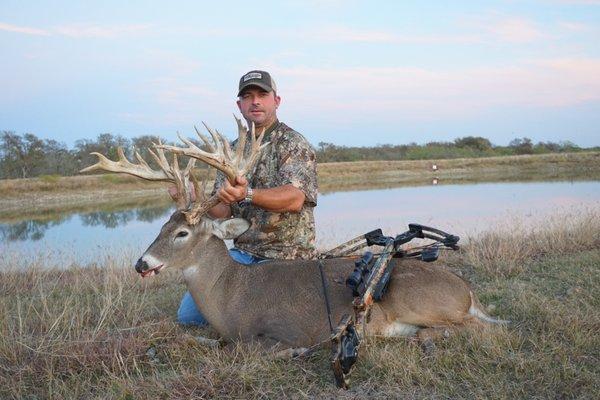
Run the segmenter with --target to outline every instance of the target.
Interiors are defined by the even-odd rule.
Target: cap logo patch
[[[253,72],[246,74],[243,78],[243,82],[245,82],[252,79],[262,79],[262,74],[257,72]]]

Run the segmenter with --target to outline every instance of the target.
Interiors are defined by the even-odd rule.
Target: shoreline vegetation
[[[129,264],[129,257],[108,254],[94,266],[72,266],[66,269],[46,267],[44,260],[24,261],[18,255],[0,258],[0,398],[82,398],[123,399],[146,398],[341,398],[596,398],[600,369],[600,236],[600,213],[596,210],[583,210],[572,214],[555,216],[531,231],[514,226],[496,228],[479,235],[458,252],[442,253],[441,261],[471,283],[489,314],[513,322],[507,327],[493,326],[480,330],[464,330],[436,342],[436,350],[427,357],[411,339],[369,339],[362,348],[349,391],[335,389],[329,364],[328,345],[309,358],[286,361],[267,358],[252,344],[236,344],[222,349],[199,346],[193,336],[218,337],[211,328],[182,327],[175,322],[176,311],[185,286],[178,271],[166,271],[153,278],[140,279]]]
[[[600,152],[557,153],[479,158],[464,158],[433,160],[393,161],[367,161],[318,163],[319,189],[321,193],[336,191],[363,190],[407,186],[431,185],[435,178],[439,184],[452,184],[486,182],[572,180],[600,180]],[[145,182],[137,178],[116,174],[65,176],[47,175],[35,178],[0,180],[0,220],[7,221],[26,213],[32,215],[42,215],[53,210],[63,211],[84,209],[99,204],[123,204],[151,198],[160,203],[169,200],[163,183]],[[214,176],[205,169],[199,169],[194,172],[201,179],[212,180]],[[434,172],[433,164],[438,168]]]

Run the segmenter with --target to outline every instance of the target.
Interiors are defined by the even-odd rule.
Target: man
[[[308,259],[316,257],[313,208],[317,205],[317,186],[316,159],[314,150],[303,136],[278,120],[276,112],[281,102],[275,83],[270,74],[265,71],[253,70],[240,77],[237,105],[248,125],[254,123],[257,136],[264,129],[263,141],[271,143],[264,151],[255,168],[245,177],[238,177],[233,185],[219,172],[213,192],[217,193],[220,203],[208,212],[214,218],[242,217],[251,223],[250,229],[234,240],[234,248],[230,249],[230,255],[238,262],[248,265],[271,259]],[[203,325],[207,323],[196,307],[189,291],[183,297],[178,313],[179,323]]]

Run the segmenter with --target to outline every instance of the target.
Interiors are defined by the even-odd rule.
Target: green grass
[[[206,348],[194,343],[192,335],[218,336],[212,329],[184,328],[175,323],[175,316],[179,300],[185,289],[179,274],[166,272],[150,279],[139,279],[128,260],[108,255],[94,267],[49,268],[40,260],[22,264],[19,255],[4,255],[0,265],[0,398],[100,398],[104,399],[187,398],[508,398],[597,398],[600,375],[600,284],[600,213],[593,211],[584,211],[576,218],[556,217],[543,230],[514,232],[509,236],[501,228],[475,238],[461,252],[448,254],[444,261],[470,282],[490,314],[514,321],[511,326],[462,331],[438,343],[433,356],[425,356],[418,345],[407,339],[371,339],[363,350],[353,375],[351,389],[345,392],[334,387],[328,361],[329,351],[325,348],[308,359],[289,361],[273,360],[261,354],[255,346],[237,344],[221,349]]]

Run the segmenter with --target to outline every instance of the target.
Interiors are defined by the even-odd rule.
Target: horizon
[[[239,76],[252,69],[270,70],[283,97],[278,118],[305,136],[314,146],[321,142],[353,147],[453,141],[466,136],[484,137],[497,146],[506,146],[512,139],[528,137],[535,143],[568,141],[585,148],[600,146],[600,0],[490,1],[465,4],[409,4],[386,1],[368,5],[353,1],[295,1],[267,2],[258,7],[239,2],[213,4],[179,3],[175,6],[141,2],[89,5],[49,2],[32,6],[9,0],[0,11],[1,84],[6,94],[0,101],[0,129],[64,142],[71,149],[77,139],[94,139],[103,132],[130,138],[154,134],[175,142],[177,132],[194,138],[193,127],[203,121],[232,139],[236,130],[232,114],[240,115],[235,104]]]
[[[341,144],[321,141],[316,143],[309,142],[317,151],[321,144],[326,145],[332,145],[338,148],[377,148],[387,146],[391,146],[395,147],[402,146],[411,146],[424,147],[430,145],[446,145],[444,144],[454,145],[457,140],[468,138],[474,136],[465,136],[443,141],[396,143],[397,144],[385,143],[378,143],[369,145]],[[0,133],[13,133],[23,138],[25,134],[32,134],[36,137],[43,140],[54,140],[66,146],[67,150],[72,151],[76,149],[77,142],[81,140],[89,140],[91,143],[97,141],[101,135],[108,134],[117,139],[122,138],[128,141],[128,146],[133,146],[132,141],[145,135],[136,135],[126,136],[105,132],[99,134],[94,137],[84,137],[77,139],[70,145],[67,143],[53,138],[40,136],[33,132],[25,132],[21,133],[12,131],[0,130]],[[600,145],[592,146],[581,146],[568,140],[548,141],[541,141],[537,142],[532,140],[530,145],[544,144],[548,143],[567,146],[574,145],[582,150],[595,150],[600,148]],[[165,144],[170,143],[178,144],[182,142],[176,137],[172,140],[161,135],[160,138]],[[491,141],[490,142],[492,148],[501,148],[510,147],[510,143],[502,144],[498,144]],[[515,140],[532,139],[526,137],[517,137],[510,140]],[[198,137],[194,132],[194,136],[188,137],[194,140],[199,141]],[[237,139],[231,135],[225,135],[229,140]],[[475,138],[480,138],[490,141],[485,137],[480,136]]]

